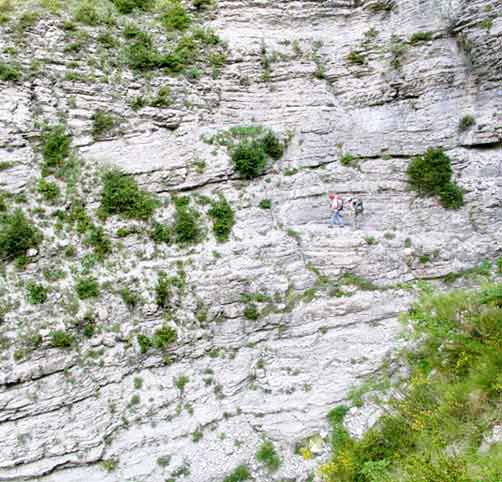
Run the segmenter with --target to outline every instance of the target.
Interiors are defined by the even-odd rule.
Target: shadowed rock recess
[[[364,0],[269,1],[225,0],[192,3],[13,1],[0,1],[0,211],[4,228],[18,208],[36,230],[31,244],[13,253],[0,235],[0,481],[105,482],[223,481],[238,465],[247,465],[255,481],[308,481],[327,452],[327,411],[348,399],[351,388],[378,374],[382,365],[398,368],[391,355],[401,346],[399,316],[416,298],[416,285],[428,280],[443,288],[445,279],[462,286],[468,274],[502,256],[502,5],[500,1]],[[431,148],[441,148],[451,160],[453,179],[464,192],[464,206],[445,210],[437,196],[424,196],[410,189],[406,171],[411,160]],[[361,197],[366,209],[358,230],[347,215],[345,228],[328,229],[327,191]],[[266,164],[256,177],[242,175],[232,162],[239,141],[257,151]],[[361,434],[375,419],[370,406],[351,410],[350,431]],[[271,441],[281,461],[277,470],[256,458],[263,440]],[[318,434],[311,458],[294,450],[303,439]],[[279,141],[275,151],[262,147],[271,138]]]

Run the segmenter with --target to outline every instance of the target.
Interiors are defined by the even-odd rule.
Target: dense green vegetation
[[[232,128],[225,132],[217,135],[210,139],[210,142],[226,146],[229,148],[232,161],[237,171],[245,178],[250,179],[259,176],[264,170],[269,159],[277,160],[281,158],[284,152],[284,143],[280,141],[272,131],[261,126],[243,126]]]
[[[141,219],[145,220],[151,217],[154,211],[158,206],[158,202],[153,196],[146,192],[141,190],[134,179],[115,169],[107,172],[103,177],[103,189],[101,195],[101,204],[99,210],[101,215],[105,218],[111,215],[119,215],[126,218]]]
[[[216,238],[219,242],[224,242],[228,240],[233,226],[235,223],[235,214],[232,208],[223,195],[218,200],[211,203],[211,207],[208,211],[208,215],[213,221],[213,231]]]
[[[44,303],[47,299],[48,295],[48,289],[46,286],[30,281],[26,287],[26,293],[27,301],[31,304],[40,304]]]
[[[117,120],[115,116],[108,112],[98,110],[94,113],[92,118],[93,122],[93,130],[92,130],[94,137],[99,137],[104,135],[114,128],[117,124]]]
[[[17,81],[21,80],[21,74],[19,66],[10,63],[6,63],[0,60],[0,81]]]
[[[31,248],[36,248],[42,240],[42,234],[26,217],[20,209],[16,209],[13,213],[0,216],[0,258],[9,260],[26,255],[26,252]]]
[[[410,371],[406,381],[394,387],[394,394],[385,404],[385,413],[373,427],[360,439],[353,439],[344,427],[343,419],[348,407],[340,406],[331,411],[328,417],[332,428],[331,440],[333,455],[329,462],[321,466],[320,473],[326,482],[500,482],[502,473],[502,444],[498,443],[485,451],[479,451],[482,440],[502,418],[502,284],[486,286],[477,292],[468,293],[460,291],[434,296],[429,291],[424,292],[419,302],[410,310],[407,319],[413,328],[413,338],[419,342],[416,349],[403,352],[403,358]]]
[[[441,203],[445,208],[457,209],[464,205],[463,190],[454,182],[450,180],[453,174],[451,166],[451,162],[449,158],[442,149],[429,148],[424,155],[415,157],[410,163],[407,170],[408,180],[411,187],[421,194],[428,195],[435,195],[439,196]]]
[[[82,300],[92,298],[99,296],[99,285],[96,279],[92,277],[80,277],[76,282],[75,287],[78,297]]]

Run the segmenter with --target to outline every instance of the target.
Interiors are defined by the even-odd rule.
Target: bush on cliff
[[[339,416],[330,411],[332,458],[320,468],[323,481],[331,482],[499,482],[502,468],[502,443],[496,443],[485,450],[480,450],[481,443],[500,419],[500,408],[502,401],[502,284],[486,287],[475,293],[457,292],[436,296],[424,293],[419,303],[412,307],[407,320],[413,328],[415,348],[403,352],[401,358],[407,366],[408,372],[405,383],[395,385],[392,397],[385,402],[384,415],[359,439],[352,438],[342,423],[347,409],[339,410]]]
[[[424,155],[415,157],[409,165],[407,171],[408,181],[411,187],[419,193],[425,195],[438,195],[443,207],[457,209],[463,205],[463,191],[451,179],[453,172],[450,159],[441,148],[429,148]]]

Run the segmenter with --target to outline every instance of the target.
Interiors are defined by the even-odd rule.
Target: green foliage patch
[[[5,82],[10,81],[16,82],[21,80],[21,74],[19,66],[15,64],[0,61],[0,80]]]
[[[405,350],[401,355],[409,371],[406,384],[394,387],[394,395],[387,401],[384,415],[359,439],[352,438],[343,425],[343,419],[348,407],[338,407],[330,413],[332,458],[319,469],[323,480],[331,482],[499,482],[502,469],[502,446],[500,442],[483,452],[479,448],[485,436],[500,419],[500,408],[502,400],[502,349],[502,284],[487,285],[475,293],[459,291],[438,295],[423,293],[419,302],[412,307],[407,318],[413,329],[412,336],[417,342],[414,349]]]
[[[50,343],[51,347],[56,348],[67,348],[71,347],[75,340],[74,336],[66,331],[62,330],[57,330],[49,332]]]
[[[43,304],[47,300],[48,294],[48,289],[46,286],[31,281],[27,283],[26,290],[26,295],[27,301],[31,304]]]
[[[248,466],[244,465],[239,465],[228,475],[224,478],[223,482],[242,482],[250,479],[251,475]]]
[[[75,286],[76,291],[78,296],[81,300],[98,297],[100,290],[98,281],[92,277],[82,277],[77,279]]]
[[[274,447],[271,441],[266,440],[262,442],[258,449],[256,453],[256,460],[264,465],[268,471],[272,472],[277,471],[281,464],[281,460]]]
[[[42,240],[42,234],[25,216],[21,209],[16,209],[13,213],[0,216],[0,257],[4,259],[9,260],[26,255],[27,251],[31,248],[36,248]]]
[[[56,168],[61,168],[70,154],[71,135],[66,130],[65,126],[61,125],[56,125],[43,131],[41,137],[42,145],[41,149],[46,173],[52,172]]]
[[[106,172],[103,178],[103,189],[101,195],[100,214],[105,218],[112,215],[119,215],[131,219],[131,218],[145,220],[151,217],[154,211],[159,205],[158,201],[150,194],[140,189],[135,180],[116,169]]]
[[[235,223],[235,214],[231,206],[223,196],[220,196],[218,200],[211,203],[211,207],[208,211],[209,216],[213,222],[213,232],[216,238],[220,242],[224,242],[228,240],[232,229]]]
[[[408,182],[412,188],[422,195],[435,195],[439,196],[441,203],[445,208],[457,209],[464,205],[463,191],[455,182],[451,181],[453,172],[450,159],[440,147],[439,149],[429,148],[424,155],[415,157],[410,163],[407,170]]]
[[[196,209],[189,207],[189,198],[187,197],[175,198],[175,217],[173,229],[174,239],[177,244],[184,245],[193,244],[199,242],[202,236],[202,231],[200,225],[200,214]]]

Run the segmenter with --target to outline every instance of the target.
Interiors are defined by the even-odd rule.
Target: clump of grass
[[[45,201],[49,202],[49,203],[53,204],[57,201],[60,196],[60,190],[57,184],[52,182],[47,181],[43,178],[39,180],[37,187],[37,191],[41,194]]]
[[[99,297],[100,290],[98,282],[95,278],[91,277],[82,277],[77,279],[75,286],[75,289],[79,298],[82,300]]]
[[[52,172],[55,168],[61,168],[70,154],[71,137],[63,125],[57,125],[43,131],[41,138],[42,144],[41,150],[44,162],[43,170],[45,171],[45,174]]]
[[[284,152],[284,145],[271,130],[265,130],[260,126],[254,128],[251,126],[247,131],[242,127],[240,131],[236,128],[231,134],[243,138],[237,145],[231,145],[231,158],[236,169],[245,178],[250,179],[259,176],[265,168],[269,158],[276,160],[281,158]]]
[[[101,137],[106,134],[110,132],[118,123],[118,119],[112,114],[108,112],[98,110],[94,114],[92,118],[93,123],[93,127],[92,132],[95,137]]]
[[[147,11],[151,10],[154,6],[154,0],[112,0],[112,2],[120,13],[125,14],[129,14],[136,10],[143,11]]]
[[[366,59],[364,55],[361,53],[353,50],[346,56],[346,60],[350,63],[354,65],[363,65],[366,63]]]
[[[182,393],[184,392],[186,386],[189,382],[189,380],[188,376],[184,375],[179,375],[181,376],[176,377],[173,379],[175,387]]]
[[[339,285],[351,285],[363,290],[368,291],[372,291],[377,290],[380,288],[369,280],[353,273],[347,272],[338,279]]]
[[[88,236],[86,240],[87,244],[93,247],[94,254],[95,254],[98,260],[103,260],[112,250],[112,245],[111,241],[107,235],[102,227],[98,227],[94,225],[91,225],[88,230]]]
[[[242,482],[250,479],[251,474],[249,469],[248,466],[244,465],[239,465],[228,475],[224,478],[223,482]]]
[[[464,115],[460,120],[458,125],[458,129],[460,132],[464,132],[476,124],[475,120],[473,116],[471,115]]]
[[[449,158],[442,149],[437,149],[429,148],[424,155],[415,157],[409,165],[407,171],[408,181],[411,187],[423,195],[438,195],[444,208],[457,209],[464,205],[463,193],[462,189],[455,183],[451,181],[453,171],[451,167],[451,162]]]
[[[264,465],[268,471],[272,472],[277,471],[281,464],[281,460],[274,447],[271,441],[266,440],[262,442],[258,449],[256,453],[256,460]]]
[[[414,44],[421,42],[429,41],[432,40],[432,33],[430,32],[416,32],[410,36],[409,43]]]
[[[152,226],[152,230],[150,232],[150,238],[156,243],[161,243],[170,244],[173,239],[173,235],[172,228],[165,224],[154,222]]]
[[[159,204],[157,200],[150,194],[141,190],[134,179],[126,175],[117,169],[113,169],[105,173],[103,177],[103,187],[101,195],[101,202],[99,210],[100,215],[105,218],[112,215],[118,215],[130,219],[140,219],[145,220],[150,218]]]
[[[255,303],[249,303],[245,308],[243,314],[246,319],[255,321],[259,318],[260,314],[258,308]]]
[[[18,65],[1,61],[0,62],[0,80],[5,82],[9,81],[16,82],[21,80],[21,73],[20,68]]]
[[[66,331],[62,330],[54,330],[49,333],[50,343],[51,347],[56,348],[68,348],[72,346],[75,340],[74,336]]]
[[[0,216],[0,257],[6,260],[10,260],[25,256],[29,249],[38,247],[42,239],[42,234],[26,217],[20,209],[16,209],[14,213]]]
[[[46,302],[48,297],[48,289],[46,286],[31,281],[27,283],[26,290],[26,295],[27,301],[31,304],[42,304]]]
[[[344,410],[331,420],[332,432],[331,438],[332,458],[320,468],[321,478],[326,481],[367,482],[379,481],[392,482],[458,482],[497,481],[500,473],[500,448],[495,444],[488,451],[481,451],[480,446],[498,417],[498,409],[501,400],[500,381],[500,368],[502,361],[500,346],[502,311],[502,285],[492,285],[473,293],[453,292],[437,296],[424,293],[410,311],[407,320],[413,329],[412,337],[416,342],[412,351],[405,350],[400,358],[407,364],[407,382],[404,387],[395,387],[382,417],[359,439],[353,439],[343,426]]]
[[[172,103],[170,86],[166,85],[160,88],[156,97],[150,100],[150,106],[155,107],[168,107]]]
[[[220,242],[224,242],[228,240],[235,221],[235,214],[232,208],[226,199],[221,195],[219,199],[211,203],[211,207],[208,211],[208,215],[213,221],[213,232],[216,238]]]
[[[178,30],[182,31],[187,29],[191,23],[191,18],[187,11],[180,1],[174,0],[166,6],[160,17],[160,20],[162,24],[167,31],[173,31]]]
[[[141,301],[141,296],[136,292],[127,287],[123,287],[125,288],[120,289],[119,293],[124,303],[130,310],[134,310],[138,306]]]
[[[346,166],[346,167],[354,165],[356,163],[356,159],[355,158],[352,154],[348,153],[344,153],[340,159],[340,163],[344,166]]]
[[[199,225],[200,213],[189,205],[190,198],[186,197],[175,198],[175,217],[173,229],[174,239],[177,244],[184,245],[193,244],[199,242],[202,235],[202,231]]]
[[[271,209],[272,205],[272,203],[270,199],[264,199],[260,201],[259,206],[262,209]]]

